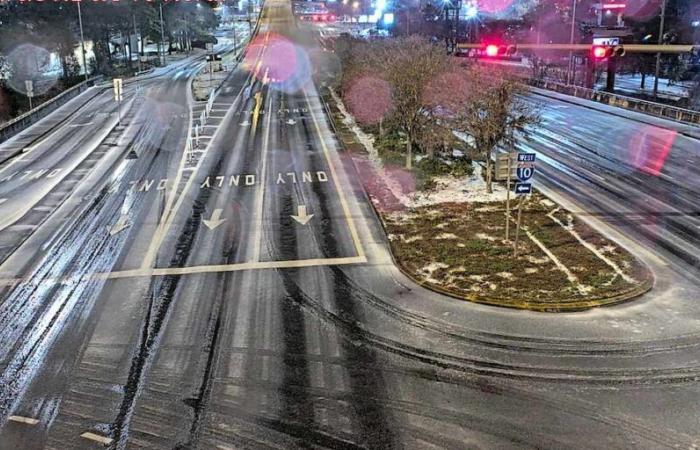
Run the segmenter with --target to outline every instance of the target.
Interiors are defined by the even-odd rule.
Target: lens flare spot
[[[284,36],[266,32],[260,33],[251,43],[243,62],[243,67],[252,73],[259,81],[268,81],[273,88],[287,92],[296,92],[311,80],[311,69],[308,55],[304,49],[296,45]]]
[[[659,176],[671,151],[677,135],[675,130],[662,129],[650,126],[645,126],[643,130],[635,135],[630,141],[629,151],[630,163],[631,165],[641,171],[654,176]]]
[[[8,86],[17,92],[27,95],[27,86],[26,81],[32,81],[33,87],[33,95],[36,96],[42,95],[49,91],[57,82],[57,75],[52,71],[51,62],[51,54],[44,48],[31,44],[22,44],[11,51],[7,57],[7,65],[11,68],[11,72],[7,82]]]
[[[385,80],[376,77],[366,76],[356,80],[348,87],[346,98],[346,103],[350,111],[360,123],[367,124],[375,124],[385,117],[392,108],[392,100],[391,89],[389,85]]]

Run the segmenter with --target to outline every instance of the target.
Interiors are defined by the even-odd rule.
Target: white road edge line
[[[269,140],[271,125],[271,115],[272,93],[268,91],[268,114],[265,133],[263,139],[261,159],[262,163],[260,178],[260,187],[256,193],[255,204],[255,208],[256,214],[255,221],[257,225],[254,232],[254,236],[252,240],[254,247],[252,261],[256,262],[260,262],[260,251],[262,244],[262,227],[264,212],[264,195],[266,180],[267,156],[269,144]]]

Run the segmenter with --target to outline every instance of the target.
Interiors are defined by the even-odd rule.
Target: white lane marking
[[[86,126],[93,125],[93,122],[87,122],[89,123],[74,124],[70,124],[69,127],[81,127]]]
[[[95,274],[94,277],[98,279],[116,279],[138,277],[199,274],[206,273],[231,272],[250,270],[255,270],[285,268],[297,268],[342,265],[359,264],[367,262],[367,258],[363,256],[355,256],[353,257],[326,258],[294,260],[251,262],[221,265],[209,265],[174,268],[138,269]]]
[[[177,212],[185,199],[186,195],[194,181],[204,158],[200,158],[192,172],[187,181],[180,195],[175,199],[177,191],[182,175],[187,169],[187,154],[183,150],[183,155],[181,159],[181,165],[175,180],[174,186],[169,197],[158,226],[155,231],[143,260],[141,268],[143,270],[152,267],[158,250],[167,232],[170,228]],[[244,88],[239,92],[228,110],[227,115],[233,111],[243,92]],[[211,138],[213,140],[225,127],[218,127]],[[250,74],[243,86],[247,85],[251,79]],[[194,119],[190,118],[190,126]],[[189,90],[187,96],[191,95]]]
[[[0,200],[0,204],[2,204],[7,201],[7,198],[1,198]]]
[[[256,193],[255,202],[255,208],[256,214],[255,221],[254,236],[252,241],[254,246],[253,251],[253,256],[252,261],[256,262],[260,260],[260,249],[262,245],[262,228],[263,218],[264,196],[266,177],[267,157],[271,127],[271,118],[272,114],[268,114],[265,133],[263,139],[261,159],[262,159],[262,164],[260,180],[260,187]],[[271,111],[272,95],[268,93],[268,112]]]
[[[83,438],[97,442],[102,444],[106,446],[111,444],[113,441],[113,439],[93,433],[89,432],[84,433],[80,435]]]
[[[331,158],[329,149],[326,145],[323,133],[321,131],[319,123],[314,112],[306,89],[304,89],[304,96],[309,107],[309,111],[317,133],[325,157],[329,165],[335,187],[340,200],[342,209],[352,237],[357,253],[359,257],[364,257],[365,255],[360,239],[345,196],[339,180],[335,166]]]
[[[109,231],[110,236],[114,236],[132,225],[129,221],[127,216],[122,215]]]
[[[28,425],[35,425],[39,423],[38,419],[21,416],[13,415],[8,418],[9,422],[10,421],[27,424]]]

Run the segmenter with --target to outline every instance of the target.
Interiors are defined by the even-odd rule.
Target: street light
[[[358,1],[354,1],[352,5],[353,10],[354,9],[358,9],[359,7],[359,3]]]
[[[466,12],[466,18],[468,19],[472,19],[478,16],[478,8],[476,5],[472,4],[467,7]]]
[[[573,5],[572,8],[571,26],[570,31],[570,45],[574,45],[575,24],[576,16],[576,12],[577,0],[572,0]],[[571,49],[569,52],[569,61],[567,75],[567,85],[571,84],[572,78],[572,72],[575,67],[573,57],[573,52]],[[575,75],[574,77],[573,77],[575,82]]]
[[[660,24],[658,43],[659,45],[663,45],[663,40],[665,20],[665,16],[667,0],[663,0],[661,9]],[[657,52],[656,56],[655,75],[653,91],[653,98],[657,100],[658,88],[658,80],[660,72],[660,65],[661,53]]]
[[[81,47],[83,67],[84,71],[85,81],[89,80],[88,79],[88,68],[86,62],[86,54],[84,40],[82,20],[80,1],[77,2],[78,15],[80,32],[81,42]]]

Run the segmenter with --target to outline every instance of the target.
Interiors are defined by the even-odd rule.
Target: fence
[[[47,115],[95,84],[102,77],[94,77],[78,84],[66,90],[49,100],[10,121],[0,125],[0,143],[5,141],[20,132]]]
[[[613,106],[644,113],[680,122],[695,124],[700,124],[700,111],[695,111],[634,98],[586,88],[578,86],[568,85],[552,81],[531,79],[527,82],[532,86],[606,104]]]

